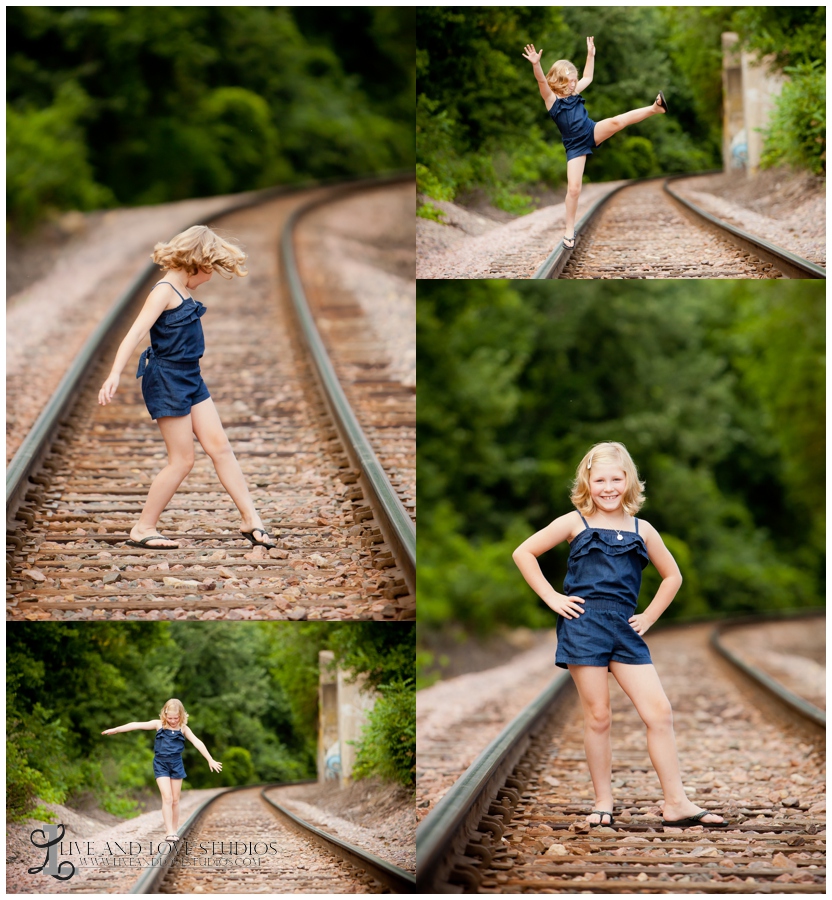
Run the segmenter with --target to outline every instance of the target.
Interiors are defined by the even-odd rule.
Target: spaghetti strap
[[[634,518],[635,526],[635,533],[639,535],[639,527],[638,520],[635,516]]]
[[[178,295],[184,301],[192,298],[187,298],[182,295],[171,282],[161,281],[156,283],[154,287],[162,284],[166,284],[172,287]]]
[[[583,515],[579,512],[579,515],[584,525],[586,530],[587,530],[591,529],[587,522]]]

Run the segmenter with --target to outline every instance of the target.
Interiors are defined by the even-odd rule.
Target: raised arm
[[[222,769],[222,764],[214,760],[201,740],[197,738],[188,726],[183,726],[182,731],[185,736],[196,748],[204,758],[208,761],[211,771],[220,772]]]
[[[523,55],[528,61],[532,63],[534,76],[537,81],[541,96],[549,110],[557,98],[546,80],[545,75],[540,64],[540,60],[542,56],[542,50],[537,52],[531,43],[525,47]]]
[[[522,543],[512,554],[513,560],[529,585],[551,609],[566,618],[577,618],[583,611],[581,604],[585,601],[578,597],[569,597],[556,591],[542,573],[537,557],[560,543],[573,537],[580,530],[578,514],[573,512],[558,518]]]
[[[134,722],[103,731],[101,735],[110,735],[137,730],[156,730],[161,727],[161,720],[155,719],[144,722]]]
[[[578,82],[576,88],[576,93],[580,93],[593,81],[595,55],[594,36],[587,36],[587,59],[584,70],[583,76]]]
[[[167,285],[161,285],[150,293],[141,311],[125,337],[119,347],[111,370],[99,393],[99,405],[107,405],[112,399],[116,392],[122,372],[140,340],[150,329],[170,302],[172,288]]]
[[[662,579],[655,596],[644,612],[630,617],[630,622],[639,634],[644,634],[657,620],[670,604],[681,586],[683,579],[677,563],[655,528],[640,518],[641,531],[649,557]]]

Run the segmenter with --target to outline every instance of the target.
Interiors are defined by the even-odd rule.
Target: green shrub
[[[380,696],[368,716],[368,720],[363,729],[361,742],[356,742],[357,754],[352,776],[359,779],[377,775],[386,780],[395,782],[409,788],[415,787],[416,734],[416,699],[413,679],[408,679],[379,687]]]
[[[445,224],[444,220],[445,214],[431,203],[423,203],[417,207],[417,216],[437,222],[441,224]]]
[[[228,786],[232,786],[248,784],[256,780],[256,775],[251,755],[248,749],[240,747],[230,747],[222,753],[222,761],[221,784]]]
[[[762,169],[785,164],[807,169],[818,176],[825,173],[825,68],[821,60],[784,69],[792,77],[784,85],[770,118],[768,128],[764,131],[765,142],[761,163]]]

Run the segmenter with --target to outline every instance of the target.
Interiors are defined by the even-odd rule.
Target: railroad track
[[[824,269],[769,242],[749,234],[711,215],[677,193],[672,186],[673,178],[654,178],[635,182],[616,189],[592,206],[576,225],[577,245],[570,251],[560,243],[534,274],[534,278],[607,279],[645,278],[826,278]]]
[[[129,870],[120,867],[107,878],[79,883],[76,890],[84,893],[95,892],[100,883],[105,892],[112,889],[112,877],[119,877],[126,891],[134,894],[173,893],[410,893],[415,890],[415,876],[366,850],[354,846],[311,825],[290,812],[280,804],[280,786],[232,788],[207,800],[195,810],[179,831],[180,840],[176,846],[163,842],[151,865],[128,887]]]
[[[705,625],[661,631],[650,647],[672,704],[686,790],[698,805],[723,813],[732,824],[725,830],[662,828],[660,806],[661,794],[646,751],[644,727],[624,693],[613,687],[613,787],[616,798],[614,827],[591,828],[582,823],[594,799],[584,753],[580,707],[568,672],[558,676],[481,754],[430,813],[417,830],[417,878],[421,891],[493,893],[622,893],[825,893],[825,806],[816,800],[824,790],[825,715],[806,715],[805,704],[779,687],[770,697],[781,706],[788,699],[788,716],[801,715],[802,727],[784,729],[780,716],[767,717],[745,691],[749,679],[760,685],[751,667],[739,672],[730,656],[717,656],[710,648],[713,626]]]
[[[415,453],[405,454],[408,420],[401,403],[384,414],[371,394],[351,389],[351,409],[327,353],[359,355],[372,333],[372,316],[356,314],[323,344],[305,294],[292,234],[305,215],[335,203],[412,191],[412,177],[261,195],[212,219],[212,224],[233,234],[249,251],[251,276],[229,284],[218,279],[202,288],[209,312],[203,319],[207,348],[202,371],[265,523],[280,535],[279,550],[251,549],[238,533],[238,513],[219,485],[209,459],[197,448],[197,463],[159,522],[164,533],[182,543],[178,551],[139,552],[122,547],[152,479],[165,459],[164,442],[144,410],[139,382],[131,377],[142,344],[126,367],[116,402],[102,409],[95,400],[118,344],[159,273],[152,266],[136,281],[84,348],[11,463],[7,475],[7,607],[9,619],[301,618],[403,620],[415,617],[415,498],[407,465],[415,466]],[[398,464],[390,473],[378,459]],[[374,347],[373,362],[384,354]]]

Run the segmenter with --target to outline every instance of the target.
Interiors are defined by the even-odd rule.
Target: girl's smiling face
[[[592,500],[597,510],[606,513],[613,513],[620,510],[627,486],[626,475],[620,466],[614,464],[594,463],[589,472],[590,491]]]
[[[180,725],[180,714],[177,707],[165,708],[165,719],[170,729],[176,730]]]

